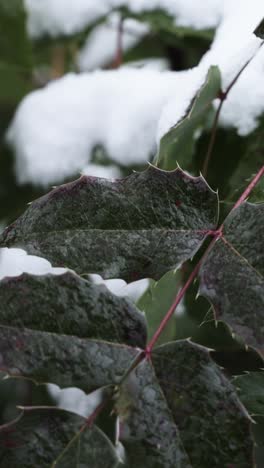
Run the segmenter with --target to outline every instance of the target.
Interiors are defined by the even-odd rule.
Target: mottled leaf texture
[[[213,100],[217,97],[221,88],[221,79],[220,72],[217,66],[212,66],[209,70],[205,81],[192,103],[185,117],[165,134],[161,140],[160,145],[159,154],[157,158],[157,163],[158,167],[168,170],[174,169],[177,165],[177,162],[186,166],[186,162],[191,156],[194,150],[195,143],[194,132],[203,125]]]
[[[264,17],[263,19],[257,27],[254,32],[255,35],[263,40],[264,40]]]
[[[254,417],[255,415],[264,417],[264,371],[257,372],[250,372],[240,376],[234,378],[233,382],[237,389],[239,397],[251,415]]]
[[[0,466],[14,468],[45,468],[51,467],[66,468],[71,468],[75,467],[82,468],[114,468],[118,462],[118,458],[114,449],[111,443],[107,438],[96,426],[88,427],[85,423],[85,418],[69,412],[53,408],[37,408],[35,409],[25,409],[18,421],[8,425],[0,427]]]
[[[63,387],[78,387],[87,393],[104,386],[117,384],[130,366],[138,352],[136,348],[132,348],[122,345],[95,340],[82,339],[70,336],[39,332],[31,330],[20,330],[13,328],[0,326],[0,370],[12,376],[23,376],[39,383],[51,382]]]
[[[191,467],[188,457],[183,447],[179,433],[158,382],[150,362],[144,361],[139,364],[135,370],[129,376],[121,388],[119,397],[116,406],[120,421],[120,438],[126,450],[127,460],[128,466],[132,468],[171,468],[175,467],[180,468],[187,468]]]
[[[24,274],[18,277],[5,279],[0,282],[0,324],[13,327],[32,329],[68,335],[74,335],[81,338],[89,338],[102,339],[113,342],[123,343],[133,346],[144,347],[146,340],[146,325],[144,317],[137,309],[129,299],[117,297],[113,294],[103,285],[96,285],[70,272],[57,276],[53,275],[35,276]]]
[[[253,443],[250,430],[250,420],[245,410],[242,406],[236,394],[235,389],[223,374],[220,369],[212,360],[207,349],[188,341],[184,340],[164,345],[154,350],[152,360],[156,375],[181,436],[182,441],[193,468],[221,468],[226,467],[253,468]],[[178,465],[167,465],[172,467]]]
[[[214,228],[217,221],[217,194],[210,189],[202,177],[193,178],[179,169],[172,172],[167,172],[150,166],[145,172],[135,173],[124,179],[113,181],[85,176],[74,182],[61,186],[34,202],[21,217],[6,229],[0,239],[0,246],[22,247],[29,253],[45,257],[57,266],[65,265],[81,273],[98,273],[106,278],[117,277],[130,281],[144,277],[150,277],[156,279],[194,255],[204,240],[205,230]]]
[[[235,334],[242,337],[245,342],[263,352],[264,348],[264,238],[264,204],[257,204],[245,203],[231,212],[224,224],[223,237],[219,239],[209,253],[200,273],[200,293],[210,300],[214,307],[216,318],[223,320],[230,325]]]

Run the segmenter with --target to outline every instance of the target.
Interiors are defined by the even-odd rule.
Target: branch
[[[223,231],[224,223],[216,230],[212,230],[207,232],[207,237],[212,236],[213,238],[202,257],[193,270],[184,286],[182,288],[178,293],[175,299],[160,324],[147,346],[145,352],[145,357],[150,358],[152,350],[157,341],[173,315],[177,306],[178,306],[187,291],[197,276],[201,267],[205,259],[209,252],[212,248],[217,240],[223,236]],[[248,197],[259,181],[264,175],[264,165],[263,165],[246,189],[237,202],[231,211],[239,207]]]
[[[118,29],[117,34],[118,32],[117,39],[117,45],[116,56],[113,63],[113,68],[118,68],[121,66],[123,59],[123,18],[121,17],[119,22]]]
[[[202,170],[203,177],[207,177],[208,169],[214,146],[215,142],[218,123],[222,107],[229,94],[231,90],[238,80],[243,72],[248,66],[256,55],[256,54],[264,43],[264,41],[262,41],[258,49],[250,59],[245,63],[228,86],[225,91],[220,91],[219,96],[220,102],[216,112],[213,124],[211,136],[209,144],[208,149],[204,162]]]

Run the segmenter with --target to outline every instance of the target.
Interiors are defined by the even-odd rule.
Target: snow
[[[127,284],[124,280],[120,279],[116,279],[104,280],[101,276],[93,273],[90,277],[92,281],[96,284],[103,284],[114,294],[121,297],[128,297],[135,302],[137,302],[139,298],[143,295],[149,286],[150,283],[148,279],[143,279]]]
[[[29,255],[24,250],[17,248],[0,248],[0,280],[6,277],[14,277],[19,276],[23,273],[28,273],[34,275],[43,275],[48,274],[61,275],[68,271],[66,268],[54,268],[49,261],[40,257]],[[100,275],[92,274],[94,275],[90,275],[90,280],[96,284],[103,284],[114,294],[121,297],[130,297],[135,303],[144,292],[145,292],[149,285],[149,280],[145,279],[139,280],[132,283],[128,284],[122,279],[103,280]]]
[[[96,69],[112,63],[116,55],[117,50],[120,19],[118,12],[110,15],[106,22],[95,27],[88,37],[85,44],[79,54],[78,59],[78,66],[81,71],[87,71]],[[122,38],[122,51],[125,52],[134,46],[148,33],[149,29],[146,25],[132,19],[128,19],[123,21],[122,30],[123,28]]]
[[[70,35],[80,31],[94,22],[99,18],[102,17],[109,12],[109,0],[29,0],[25,0],[25,6],[28,13],[28,31],[32,38],[37,38],[43,35],[49,35],[53,37],[60,35]]]
[[[127,67],[112,71],[96,71],[79,75],[69,74],[58,80],[51,83],[43,89],[29,94],[22,102],[8,131],[7,139],[16,152],[16,172],[19,183],[32,183],[45,186],[75,175],[91,164],[91,155],[95,146],[102,145],[113,162],[125,166],[147,163],[156,152],[161,137],[183,117],[192,99],[202,83],[210,65],[219,65],[222,74],[223,88],[226,88],[240,68],[251,56],[256,55],[239,79],[224,104],[220,119],[221,125],[235,128],[240,135],[247,135],[257,127],[259,117],[264,113],[264,47],[257,52],[261,42],[252,32],[264,16],[264,0],[240,0],[238,9],[236,0],[210,1],[202,2],[157,0],[151,3],[151,8],[160,5],[173,9],[174,14],[183,22],[188,20],[190,24],[198,26],[204,20],[203,7],[208,4],[208,16],[212,24],[219,24],[211,47],[196,68],[180,72],[159,71],[146,68],[138,69]],[[134,11],[147,8],[148,4],[146,0],[133,0],[133,5],[127,2]],[[106,176],[113,178],[113,167]],[[112,0],[112,6],[116,6],[120,0]],[[99,2],[102,8],[108,2]]]
[[[131,11],[139,13],[143,11],[151,11],[160,9],[166,12],[174,18],[176,24],[180,26],[191,27],[195,29],[204,29],[216,27],[221,18],[224,0],[152,0],[151,2],[148,0],[126,0],[125,2],[131,10]]]
[[[18,248],[0,248],[0,281],[5,277],[14,277],[19,276],[23,273],[27,273],[35,275],[39,275],[50,274],[59,275],[65,273],[67,270],[63,268],[53,268],[50,263],[46,259],[35,256],[29,255],[23,250]]]
[[[174,18],[175,23],[181,26],[192,27],[196,29],[213,28],[218,24],[221,18],[224,0],[181,0],[138,0],[31,0],[25,0],[25,4],[28,14],[28,29],[29,33],[33,38],[37,38],[43,35],[49,35],[53,37],[60,35],[70,35],[78,32],[82,30],[107,14],[115,8],[126,6],[134,13],[139,13],[145,11],[150,11],[161,9],[166,12]]]
[[[81,175],[91,176],[95,177],[111,179],[121,178],[121,173],[118,167],[112,165],[108,166],[96,164],[89,164],[83,168],[81,172]]]
[[[69,74],[42,89],[29,94],[22,102],[17,111],[13,122],[8,132],[7,139],[16,151],[16,175],[19,183],[32,182],[43,186],[58,182],[79,172],[89,163],[92,151],[96,145],[102,144],[112,160],[125,166],[143,163],[154,154],[156,149],[155,138],[159,116],[162,108],[179,82],[184,83],[185,73],[176,75],[171,72],[161,72],[149,69],[136,69],[127,68],[116,71],[98,71],[91,73]]]
[[[77,388],[73,387],[62,389],[58,386],[54,384],[48,384],[47,387],[51,397],[55,400],[56,406],[62,409],[73,412],[81,416],[88,417],[95,409],[100,403],[102,394],[102,390],[97,390],[87,395],[81,390]]]

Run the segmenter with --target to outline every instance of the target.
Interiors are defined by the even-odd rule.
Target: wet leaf
[[[62,334],[73,335],[82,338],[94,338],[131,345],[137,347],[144,347],[146,342],[146,325],[144,317],[129,299],[115,296],[103,285],[96,285],[70,272],[57,276],[53,275],[35,276],[26,274],[13,278],[6,278],[0,282],[0,324],[20,328],[25,328]]]
[[[250,372],[240,376],[234,378],[233,381],[234,385],[237,389],[238,394],[240,398],[244,405],[252,416],[256,415],[264,417],[264,374],[263,370],[258,372]]]
[[[125,447],[128,460],[128,466],[143,468],[150,468],[155,467],[159,468],[168,467],[186,468],[191,467],[182,443],[181,438],[156,377],[153,369],[150,363],[145,360],[131,373],[121,388],[119,397],[116,406],[120,421],[120,438]]]
[[[250,345],[262,352],[264,343],[264,282],[263,278],[264,266],[263,234],[264,230],[264,204],[257,204],[245,203],[231,212],[224,223],[223,237],[219,239],[209,253],[200,272],[200,293],[213,303],[216,319],[223,320],[229,325],[235,334],[242,337],[246,344]]]
[[[235,466],[251,468],[252,464],[253,442],[250,429],[250,420],[239,400],[234,388],[223,374],[218,366],[213,362],[207,349],[188,341],[184,340],[164,345],[154,350],[152,360],[156,375],[166,399],[171,412],[179,430],[182,441],[186,451],[194,468],[203,468]]]
[[[89,459],[89,466],[96,468],[114,468],[118,462],[118,458],[112,444],[102,432],[95,426],[91,427],[87,426],[85,418],[72,413],[54,408],[38,408],[34,409],[25,409],[18,420],[5,426],[0,426],[0,462],[2,466],[15,468],[50,467],[71,468],[75,466],[82,468],[88,467],[87,462]]]
[[[97,340],[81,339],[76,337],[29,330],[20,330],[13,328],[0,326],[0,370],[11,376],[30,378],[38,383],[53,383],[63,387],[77,387],[88,393],[101,387],[109,385],[117,385],[139,352],[136,348],[131,348],[127,346]]]
[[[80,273],[97,273],[106,278],[119,277],[129,281],[146,277],[157,279],[169,270],[174,268],[195,254],[201,245],[206,235],[205,231],[214,228],[218,217],[217,194],[212,192],[202,177],[193,178],[179,169],[172,172],[166,172],[150,166],[149,169],[141,173],[135,173],[125,179],[113,181],[85,176],[78,180],[60,187],[32,203],[25,213],[6,229],[0,239],[0,246],[23,247],[28,253],[45,257],[56,266],[66,265]]]

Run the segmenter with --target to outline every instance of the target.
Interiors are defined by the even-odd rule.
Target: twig
[[[113,63],[113,68],[119,68],[121,65],[123,61],[123,19],[121,16],[118,27],[117,44],[116,56]]]
[[[240,197],[238,201],[236,203],[233,208],[234,209],[238,208],[248,197],[251,192],[255,187],[264,174],[264,165],[263,165],[251,182]]]
[[[218,123],[222,107],[229,93],[233,87],[236,83],[243,72],[251,62],[257,53],[264,43],[264,41],[262,41],[258,49],[251,58],[247,60],[247,61],[239,71],[233,79],[228,86],[225,91],[220,91],[219,96],[220,102],[216,112],[213,124],[211,136],[206,156],[204,162],[202,170],[203,177],[207,177],[208,169],[214,146],[215,142]]]
[[[149,358],[151,354],[153,348],[170,319],[173,315],[177,306],[178,306],[187,291],[191,285],[198,274],[202,264],[203,264],[205,258],[214,245],[217,240],[222,237],[223,233],[224,223],[217,230],[213,231],[214,230],[207,231],[207,236],[212,236],[213,238],[202,257],[193,270],[185,284],[182,288],[178,293],[175,299],[160,324],[147,346],[145,351],[145,355]],[[234,206],[231,211],[237,208],[244,202],[255,187],[259,181],[264,175],[264,164],[245,190],[237,202]]]

